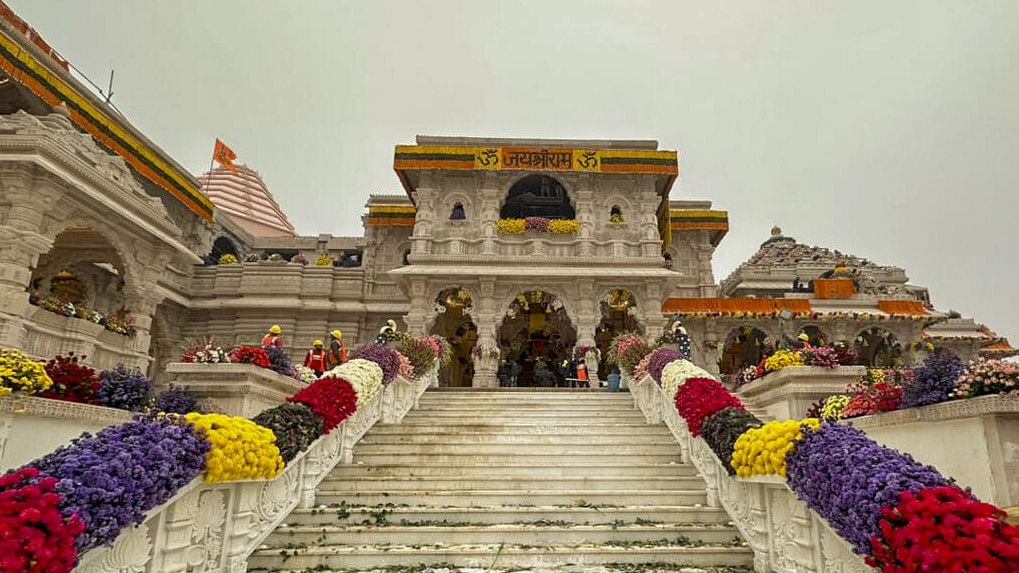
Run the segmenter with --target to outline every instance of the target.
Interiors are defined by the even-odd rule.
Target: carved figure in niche
[[[663,254],[664,262],[664,267],[671,270],[673,267],[673,258],[671,253],[667,252]]]
[[[612,205],[610,212],[610,223],[623,223],[624,221],[621,209],[619,205]]]
[[[461,202],[456,202],[453,206],[449,219],[452,220],[466,220],[465,210]]]

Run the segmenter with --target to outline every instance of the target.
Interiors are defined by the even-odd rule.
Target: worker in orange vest
[[[584,359],[582,358],[578,360],[576,367],[577,373],[578,386],[588,388],[590,387],[589,379]]]
[[[307,352],[304,361],[304,366],[310,368],[319,378],[327,369],[327,362],[326,353],[324,349],[322,340],[317,339],[313,341],[313,348]]]
[[[263,338],[261,342],[261,347],[264,349],[270,346],[274,346],[280,349],[284,348],[281,336],[282,330],[280,325],[274,323],[270,328],[267,334]]]
[[[327,354],[327,359],[329,367],[334,367],[347,362],[348,358],[344,343],[342,339],[342,332],[338,329],[330,332],[331,340],[329,350]]]

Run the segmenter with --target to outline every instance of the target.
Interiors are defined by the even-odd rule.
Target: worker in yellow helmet
[[[263,338],[261,342],[261,347],[264,349],[271,346],[274,346],[281,349],[283,348],[283,342],[281,337],[282,329],[280,325],[274,324],[269,329],[268,333]]]
[[[330,336],[331,340],[327,357],[328,363],[331,368],[347,362],[348,358],[344,343],[342,339],[342,332],[338,329],[330,332]]]
[[[304,361],[304,366],[309,368],[314,371],[316,376],[320,377],[327,368],[327,362],[326,353],[323,347],[323,341],[319,339],[313,340],[313,348],[307,352]]]

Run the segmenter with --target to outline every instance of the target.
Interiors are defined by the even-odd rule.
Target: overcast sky
[[[899,1],[818,2],[588,1],[413,2],[265,1],[6,0],[75,66],[104,86],[110,69],[116,69],[114,101],[133,123],[195,174],[206,171],[216,135],[233,147],[241,160],[259,171],[301,234],[361,235],[359,214],[370,192],[402,192],[391,167],[394,144],[412,143],[416,134],[494,136],[658,139],[663,148],[679,150],[682,178],[671,198],[709,199],[730,213],[731,230],[714,258],[718,280],[753,253],[775,223],[801,242],[828,246],[906,268],[912,282],[929,286],[938,309],[956,309],[1018,339],[1019,157],[1019,2]]]

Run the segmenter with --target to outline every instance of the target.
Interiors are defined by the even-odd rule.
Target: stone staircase
[[[397,425],[377,425],[354,449],[354,466],[340,466],[318,486],[315,509],[296,510],[249,559],[249,571],[419,570],[428,567],[476,567],[503,570],[608,564],[659,564],[657,570],[750,571],[752,555],[722,509],[706,507],[705,484],[692,465],[680,462],[679,448],[664,426],[648,426],[628,393],[578,392],[428,392],[420,399],[420,406]]]

